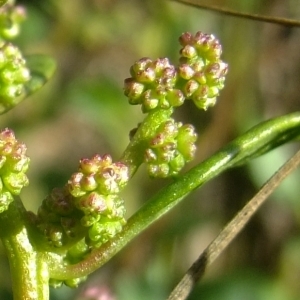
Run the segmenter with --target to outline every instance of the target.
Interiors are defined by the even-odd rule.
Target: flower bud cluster
[[[111,156],[107,155],[102,156],[96,155],[90,159],[82,159],[80,162],[79,172],[73,174],[68,182],[67,187],[69,192],[74,198],[76,208],[82,212],[81,225],[88,228],[88,237],[86,240],[91,246],[98,246],[107,241],[120,231],[125,223],[125,212],[124,201],[119,195],[120,191],[127,183],[129,179],[128,167],[124,164],[119,162],[113,164]]]
[[[96,155],[90,159],[80,159],[79,171],[73,174],[66,185],[63,189],[54,189],[48,197],[43,202],[38,211],[36,223],[39,229],[48,240],[51,245],[55,247],[61,247],[67,245],[69,242],[73,244],[84,238],[85,243],[84,250],[76,244],[74,249],[69,253],[69,259],[73,260],[78,258],[78,252],[82,253],[91,247],[99,246],[107,241],[120,231],[125,223],[125,209],[123,200],[119,197],[119,192],[125,185],[129,178],[128,167],[121,162],[113,163],[111,156],[107,155],[102,156]],[[77,253],[74,258],[74,253]]]
[[[26,148],[25,144],[17,141],[13,131],[7,128],[0,131],[0,212],[7,210],[8,206],[13,200],[13,195],[19,195],[23,187],[27,186],[29,182],[27,177],[25,173],[28,169],[30,160],[26,155]]]
[[[152,60],[149,58],[142,58],[131,67],[130,72],[132,77],[125,80],[124,87],[124,93],[129,99],[129,104],[141,104],[143,113],[159,108],[166,109],[170,107],[176,107],[182,105],[185,99],[184,95],[180,89],[174,88],[177,80],[177,72],[175,67],[169,63],[168,58],[160,58],[156,60]]]
[[[9,0],[7,3],[0,8],[0,45],[4,45],[3,44],[6,40],[10,40],[14,38],[19,34],[20,30],[20,24],[25,20],[26,16],[26,11],[24,7],[19,5],[15,6],[14,5],[15,1]]]
[[[192,125],[188,124],[184,125],[181,123],[176,123],[172,118],[159,127],[156,135],[150,142],[149,148],[145,151],[145,163],[147,164],[149,175],[152,177],[164,177],[175,176],[184,166],[188,162],[193,159],[196,148],[195,143],[197,136]]]
[[[47,239],[50,245],[57,247],[61,247],[69,242],[82,236],[84,230],[81,225],[80,218],[84,215],[76,209],[74,202],[74,198],[70,194],[66,188],[58,189],[60,188],[54,188],[51,192],[43,201],[38,211],[36,224],[39,229]]]
[[[25,85],[30,79],[30,71],[26,66],[26,62],[18,48],[11,44],[9,43],[3,45],[0,49],[0,113],[16,105],[25,95]]]
[[[194,36],[188,32],[181,35],[179,41],[182,47],[180,51],[181,56],[178,71],[180,78],[180,84],[186,98],[192,99],[196,106],[205,110],[209,107],[214,105],[219,92],[224,86],[225,76],[227,72],[228,68],[227,64],[223,62],[220,58],[222,51],[221,43],[212,35],[205,34],[201,32],[197,32]]]

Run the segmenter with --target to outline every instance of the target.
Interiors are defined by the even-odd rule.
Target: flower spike
[[[179,39],[180,43],[183,47],[180,51],[181,56],[180,60],[180,64],[178,68],[179,77],[181,78],[180,82],[186,98],[192,99],[197,107],[206,110],[210,107],[215,105],[217,96],[219,95],[219,91],[224,87],[225,76],[228,70],[228,66],[220,58],[222,51],[221,45],[217,39],[212,35],[205,34],[201,32],[197,32],[194,37],[191,33],[183,33]]]
[[[26,148],[25,144],[17,141],[13,131],[7,128],[0,132],[0,212],[5,211],[13,200],[13,195],[19,195],[23,187],[27,186],[29,182],[27,177],[25,173],[28,169],[30,160],[26,155]]]

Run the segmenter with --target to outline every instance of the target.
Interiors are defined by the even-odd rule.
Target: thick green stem
[[[260,124],[250,130],[226,146],[214,155],[189,171],[176,181],[163,189],[148,201],[128,220],[127,224],[119,234],[109,242],[94,251],[83,261],[77,264],[68,266],[61,266],[57,264],[51,264],[50,277],[63,280],[74,277],[79,277],[87,275],[94,271],[104,264],[138,234],[180,202],[185,196],[198,187],[202,185],[219,174],[223,171],[238,164],[244,163],[250,159],[268,151],[273,148],[293,139],[298,138],[300,134],[300,112],[273,119]]]
[[[43,253],[38,252],[33,246],[30,241],[26,224],[26,218],[24,215],[24,209],[21,202],[17,199],[12,203],[11,203],[8,210],[0,214],[0,226],[1,230],[0,235],[9,260],[12,282],[14,300],[49,300],[49,287],[48,283],[49,279],[48,272],[48,267],[43,256]]]

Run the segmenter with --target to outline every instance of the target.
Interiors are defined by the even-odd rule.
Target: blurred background
[[[226,85],[215,107],[206,112],[198,111],[191,105],[185,105],[178,114],[178,119],[194,124],[199,133],[197,156],[191,167],[208,157],[232,139],[263,120],[298,110],[300,105],[300,30],[221,15],[168,1],[156,0],[46,0],[23,0],[16,3],[26,6],[28,15],[17,43],[26,54],[41,53],[54,57],[58,66],[55,75],[44,88],[1,117],[0,127],[12,127],[19,139],[27,144],[31,162],[29,174],[30,184],[21,194],[26,207],[34,211],[53,187],[64,185],[70,174],[77,169],[79,159],[97,154],[109,153],[118,160],[128,143],[128,133],[144,118],[139,107],[129,106],[123,92],[123,80],[129,76],[129,68],[139,58],[147,56],[154,59],[168,56],[176,65],[179,49],[178,38],[182,32],[189,31],[193,33],[200,30],[218,36],[223,46],[223,59],[230,65]],[[140,235],[107,264],[92,275],[76,291],[66,287],[51,291],[51,300],[69,299],[82,300],[106,300],[165,299],[180,278],[205,247],[214,239],[221,229],[285,160],[294,153],[298,145],[292,144],[280,148],[246,165],[228,171],[193,193],[171,212]],[[300,222],[299,173],[291,175],[255,216],[239,236],[210,268],[189,299],[224,300],[285,300],[300,299]],[[200,3],[218,5],[245,12],[300,19],[300,0],[209,0]],[[142,167],[124,192],[129,217],[151,196],[168,181],[163,180],[149,180]],[[0,299],[12,299],[8,265],[2,246],[0,246]]]

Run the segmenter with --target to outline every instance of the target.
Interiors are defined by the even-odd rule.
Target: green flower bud
[[[14,106],[18,103],[24,98],[26,94],[26,90],[25,85],[30,79],[30,70],[26,67],[26,63],[19,49],[11,44],[7,43],[0,47],[0,113],[4,112]]]
[[[14,6],[14,1],[10,1],[5,5],[3,5],[0,9],[0,44],[5,42],[3,41],[8,40],[10,40],[14,38],[19,34],[20,30],[20,25],[26,18],[26,11],[24,7],[19,5],[18,6]]]
[[[225,76],[228,70],[227,64],[221,61],[220,57],[222,52],[221,46],[218,40],[212,35],[205,34],[201,32],[197,32],[194,37],[191,33],[183,33],[179,40],[183,47],[180,51],[181,56],[180,61],[181,63],[178,68],[178,73],[180,78],[179,85],[181,86],[185,96],[193,101],[197,107],[206,110],[216,103],[216,98],[219,94],[219,92],[224,86]]]
[[[132,77],[125,79],[124,86],[124,93],[129,99],[129,103],[134,105],[137,104],[141,104],[143,113],[155,109],[160,108],[165,109],[182,105],[185,99],[183,94],[180,89],[175,88],[178,76],[176,68],[171,64],[167,58],[161,58],[153,61],[149,58],[142,58],[131,67],[130,72]]]
[[[72,279],[71,279],[64,281],[64,284],[69,287],[72,288],[77,288],[80,283],[86,280],[87,277],[85,276],[83,277]]]
[[[63,281],[61,280],[54,279],[50,278],[49,282],[49,286],[51,286],[51,287],[56,289],[61,287],[63,283]]]
[[[26,155],[26,148],[25,144],[17,141],[14,134],[12,130],[6,128],[0,132],[0,212],[5,211],[13,200],[13,195],[19,195],[23,187],[27,186],[29,182],[27,177],[24,173],[27,171],[29,164],[29,159]]]
[[[102,217],[101,217],[100,221],[95,223],[89,230],[89,237],[90,241],[89,242],[90,244],[96,246],[94,247],[99,247],[100,245],[105,243],[111,239],[119,232],[122,230],[123,225],[125,225],[125,220],[121,220],[116,218]]]
[[[152,177],[167,177],[177,175],[179,171],[183,168],[185,164],[193,158],[196,148],[195,143],[197,136],[192,125],[182,125],[182,123],[176,123],[172,118],[159,127],[156,136],[150,141],[149,146],[145,152],[145,161],[147,165],[149,174]]]
[[[67,251],[66,259],[67,263],[72,264],[74,264],[82,260],[84,257],[89,251],[90,250],[84,239],[83,239],[78,242],[72,247]]]

